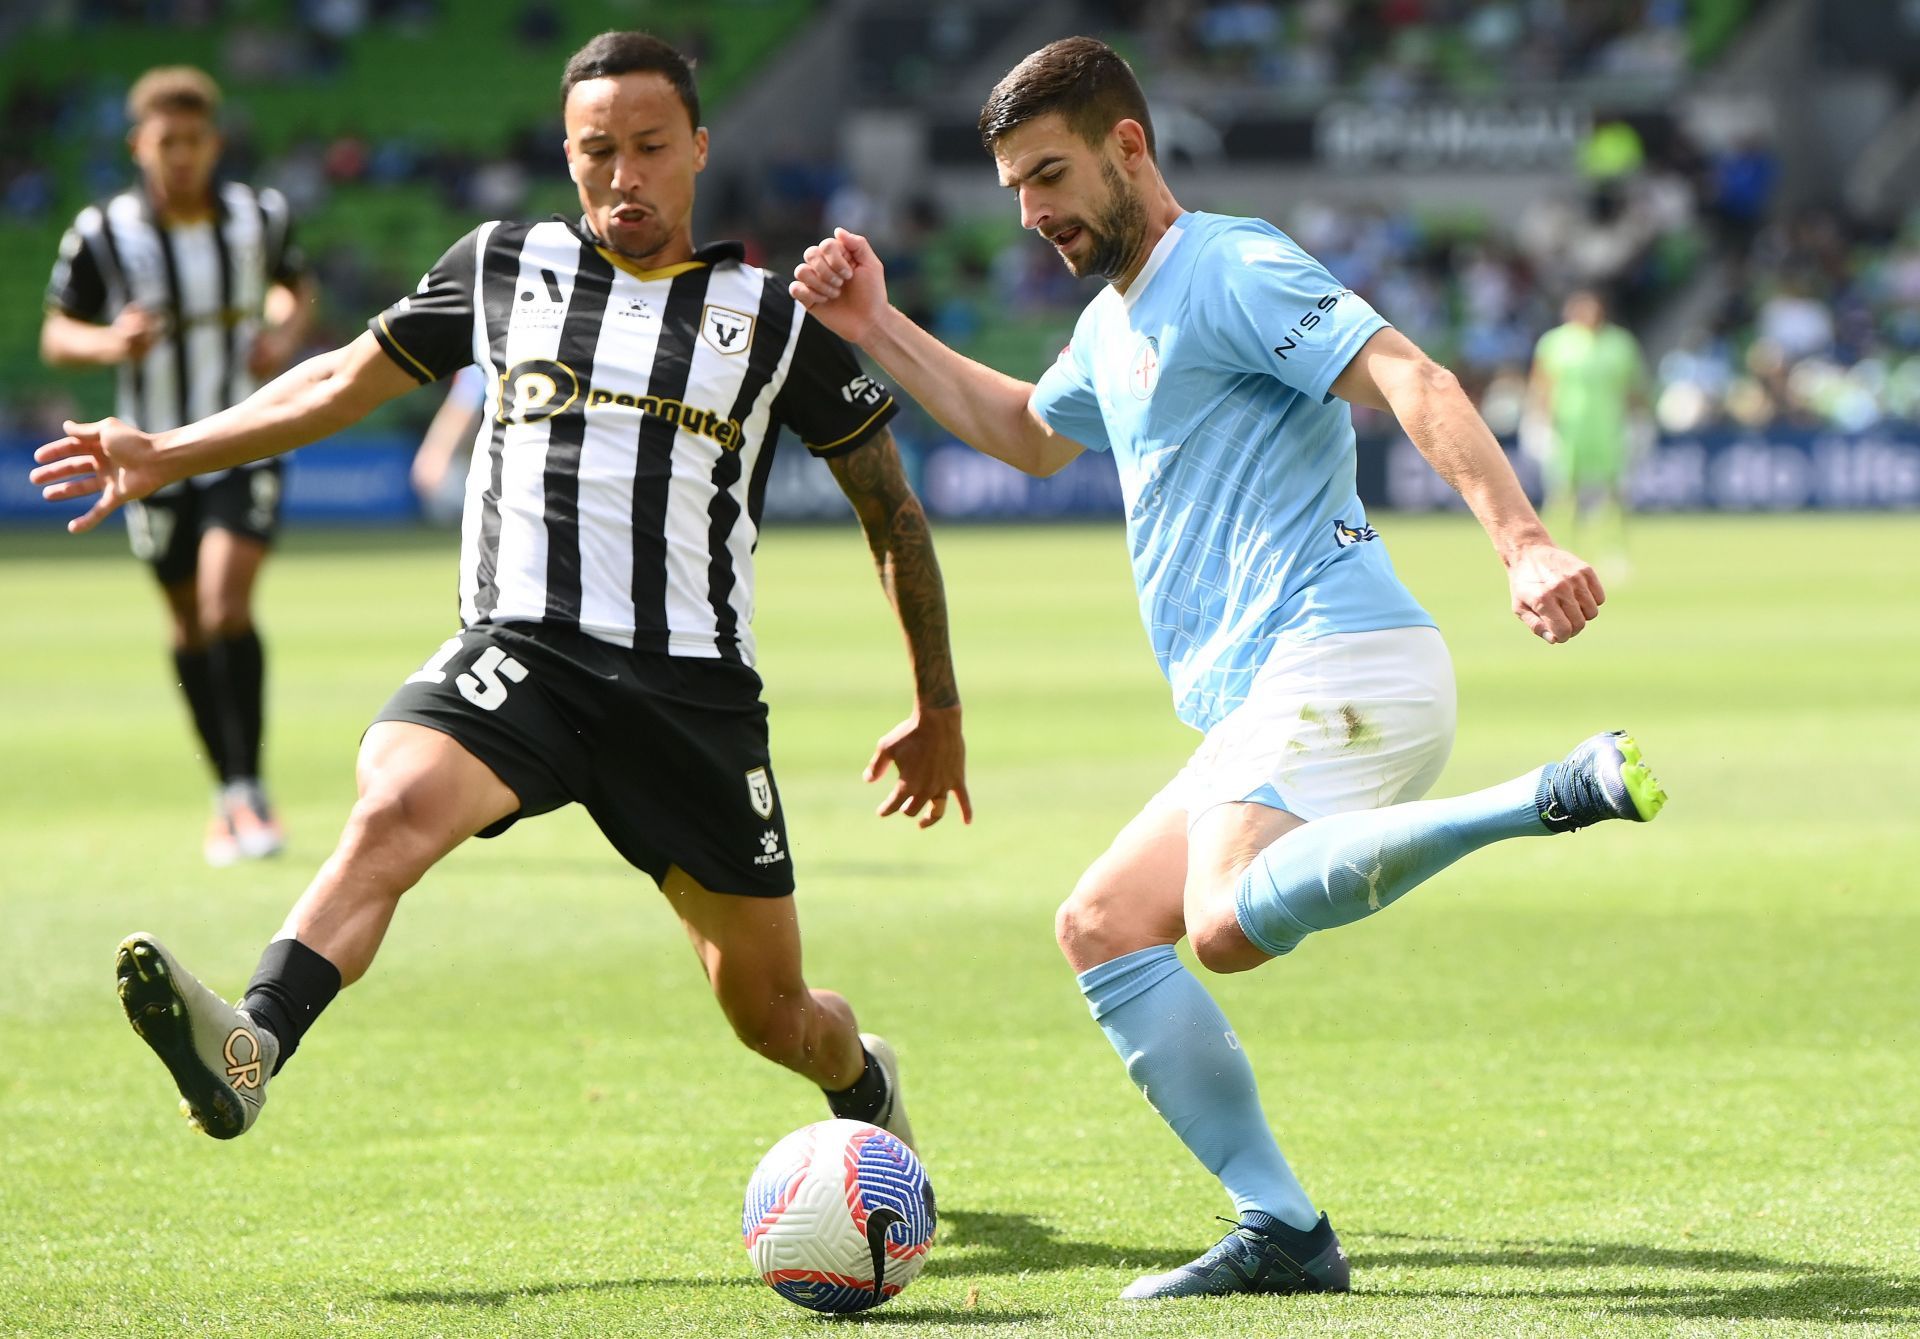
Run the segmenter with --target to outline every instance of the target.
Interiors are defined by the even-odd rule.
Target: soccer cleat
[[[1259,1211],[1247,1211],[1222,1240],[1197,1259],[1170,1272],[1139,1278],[1120,1294],[1126,1301],[1243,1294],[1343,1293],[1349,1291],[1350,1269],[1346,1253],[1324,1213],[1310,1231],[1302,1233]]]
[[[235,782],[228,785],[223,798],[223,809],[230,824],[238,855],[248,859],[260,859],[278,855],[285,847],[284,833],[267,804],[264,791],[257,782]]]
[[[224,868],[237,862],[241,855],[232,824],[223,804],[216,802],[216,810],[209,818],[203,841],[203,854],[207,865],[217,868]]]
[[[1667,802],[1667,794],[1644,760],[1638,743],[1623,730],[1599,733],[1578,745],[1562,762],[1546,767],[1536,800],[1541,820],[1552,833],[1572,832],[1612,818],[1650,822]]]
[[[860,1042],[881,1069],[886,1079],[887,1097],[885,1106],[871,1122],[895,1136],[911,1150],[918,1152],[910,1122],[905,1111],[901,1090],[899,1063],[893,1049],[885,1039],[877,1035],[864,1033],[860,1035]]]
[[[122,941],[115,960],[119,992],[129,1023],[168,1068],[182,1097],[182,1109],[191,1124],[216,1139],[231,1139],[251,1128],[264,1103],[264,1090],[281,1050],[273,1034],[259,1027],[247,1013],[226,1003],[191,976],[151,935],[139,932]]]

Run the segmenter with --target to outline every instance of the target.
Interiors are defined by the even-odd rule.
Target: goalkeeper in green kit
[[[1590,505],[1599,564],[1618,577],[1626,569],[1625,528],[1627,474],[1651,433],[1649,379],[1641,346],[1628,330],[1609,321],[1605,301],[1596,290],[1578,290],[1569,297],[1563,309],[1564,323],[1543,334],[1536,346],[1528,394],[1529,452],[1542,462],[1546,491],[1544,513],[1556,534],[1569,534]]]

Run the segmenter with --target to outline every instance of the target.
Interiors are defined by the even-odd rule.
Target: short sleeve
[[[291,287],[300,282],[307,274],[307,260],[298,242],[289,204],[279,191],[268,188],[260,191],[258,197],[266,228],[266,269],[269,280],[273,283]]]
[[[108,317],[106,284],[92,244],[76,223],[63,235],[46,294],[46,306],[80,320],[102,324]]]
[[[424,384],[441,379],[474,361],[474,288],[480,228],[456,242],[422,278],[415,292],[392,305],[369,322],[369,329],[391,359]]]
[[[1031,410],[1056,433],[1092,450],[1104,452],[1111,449],[1105,422],[1095,391],[1074,353],[1074,346],[1070,342],[1038,381],[1029,402]]]
[[[812,454],[824,458],[845,454],[868,441],[898,413],[898,403],[885,387],[866,374],[847,344],[809,315],[796,308],[802,322],[789,372],[772,406],[777,419],[794,430]]]
[[[1248,373],[1271,375],[1293,389],[1318,401],[1330,400],[1332,384],[1371,336],[1388,324],[1363,298],[1341,284],[1318,262],[1281,233],[1235,229],[1215,237],[1195,269],[1189,310],[1205,346],[1219,364]]]

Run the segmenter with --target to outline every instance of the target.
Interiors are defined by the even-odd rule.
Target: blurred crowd
[[[1719,298],[1672,349],[1655,349],[1658,418],[1669,431],[1784,422],[1852,428],[1920,414],[1920,219],[1890,234],[1826,212],[1775,220],[1776,159],[1765,141],[1748,138],[1705,153],[1662,118],[1597,125],[1565,184],[1503,217],[1436,214],[1402,201],[1303,200],[1277,223],[1464,380],[1499,433],[1517,426],[1532,347],[1576,285],[1609,292],[1616,320],[1643,330],[1686,284],[1711,280]],[[1463,89],[1486,67],[1527,79],[1673,75],[1689,57],[1682,0],[1197,0],[1157,3],[1102,0],[1088,7],[1131,30],[1154,60],[1218,78],[1357,89],[1378,98]],[[216,75],[237,85],[228,117],[228,171],[285,192],[300,219],[322,218],[349,191],[360,201],[406,191],[423,205],[418,230],[444,245],[458,222],[568,209],[571,191],[556,162],[557,123],[524,126],[487,155],[397,132],[296,136],[263,155],[246,119],[245,84],[324,73],[349,39],[371,25],[430,25],[445,0],[300,0],[271,25],[259,5],[215,0],[67,0],[81,18],[219,27]],[[946,340],[987,357],[1009,348],[1007,329],[1066,329],[1095,287],[1071,279],[1049,249],[1015,233],[1005,218],[951,219],[928,197],[893,206],[862,193],[845,167],[829,158],[778,163],[749,182],[712,172],[703,186],[711,234],[746,240],[750,259],[777,266],[834,223],[877,234],[900,305]],[[63,221],[74,199],[53,177],[58,165],[79,176],[82,198],[101,198],[128,182],[121,87],[109,81],[19,81],[1,105],[12,133],[0,152],[0,218],[28,224]],[[309,248],[325,303],[316,342],[342,340],[418,277],[391,249],[338,240]],[[553,0],[528,0],[505,19],[521,47],[558,49],[565,37]],[[0,405],[0,419],[44,418],[65,404]],[[713,39],[697,30],[671,35],[698,56]],[[35,148],[54,141],[66,146],[60,166]]]
[[[1389,104],[1432,94],[1477,92],[1520,85],[1598,78],[1663,83],[1677,79],[1689,63],[1688,0],[1290,0],[1119,0],[1101,6],[1114,20],[1137,33],[1157,70],[1187,71],[1199,76],[1248,80],[1298,98],[1339,90]],[[1710,4],[1743,4],[1743,0],[1705,0]]]
[[[1658,416],[1669,431],[1685,431],[1717,421],[1756,426],[1777,423],[1860,431],[1888,420],[1920,420],[1920,214],[1895,230],[1864,224],[1830,211],[1811,211],[1762,228],[1736,260],[1733,281],[1711,319],[1660,358]]]

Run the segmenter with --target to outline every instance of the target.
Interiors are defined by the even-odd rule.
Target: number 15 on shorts
[[[528,670],[498,646],[487,646],[475,658],[468,671],[459,674],[454,681],[456,689],[472,705],[490,711],[498,709],[506,700],[510,683],[520,683],[528,677]],[[405,682],[439,684],[446,682],[448,669],[464,645],[458,636],[447,640],[420,670],[411,675]]]

